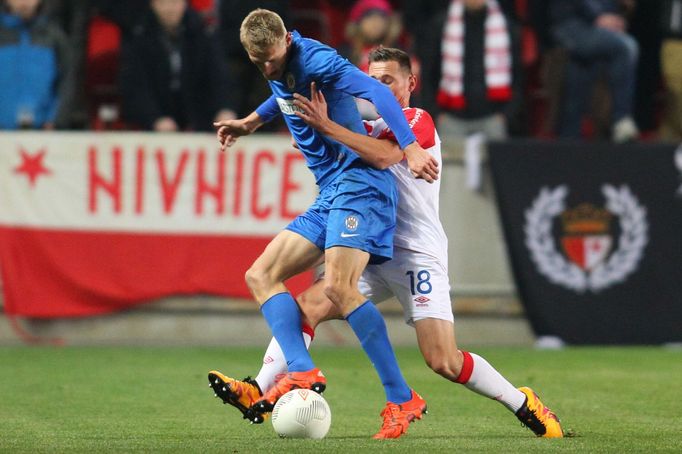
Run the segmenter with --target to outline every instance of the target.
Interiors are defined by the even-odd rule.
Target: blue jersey
[[[286,68],[281,80],[269,81],[273,95],[255,110],[266,123],[281,113],[292,135],[305,157],[308,166],[313,173],[320,188],[324,188],[350,167],[364,167],[356,153],[347,147],[321,134],[294,114],[293,93],[298,93],[310,98],[310,83],[315,81],[319,90],[323,92],[328,105],[328,114],[331,120],[351,130],[362,134],[366,134],[353,97],[363,98],[372,102],[394,133],[401,149],[416,141],[400,106],[391,92],[386,86],[365,74],[331,48],[314,40],[302,37],[294,30]]]

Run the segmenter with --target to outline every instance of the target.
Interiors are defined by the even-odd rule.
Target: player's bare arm
[[[313,81],[311,85],[311,99],[296,93],[294,103],[300,110],[294,113],[309,125],[325,135],[342,143],[357,152],[364,161],[378,169],[384,169],[402,160],[403,154],[398,145],[394,141],[373,138],[362,134],[356,133],[340,125],[329,118],[327,112],[327,104],[323,94]]]
[[[412,174],[418,178],[422,178],[431,183],[438,178],[438,163],[434,157],[420,146],[416,141],[407,146],[403,153],[393,141],[381,140],[362,135],[346,129],[329,119],[327,115],[327,106],[322,92],[318,90],[314,82],[311,85],[311,96],[310,100],[299,94],[294,94],[294,104],[302,110],[295,113],[313,128],[355,150],[365,161],[378,168],[386,168],[400,161],[405,157]]]
[[[264,124],[264,122],[258,113],[253,112],[246,117],[239,119],[218,121],[213,123],[213,125],[217,130],[217,138],[221,145],[221,151],[223,151],[234,144],[239,137],[251,134]]]

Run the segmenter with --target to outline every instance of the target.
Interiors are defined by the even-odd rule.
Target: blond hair
[[[276,13],[269,10],[258,8],[249,13],[242,22],[240,29],[240,41],[248,53],[265,51],[281,40],[286,36],[287,31],[281,17]]]

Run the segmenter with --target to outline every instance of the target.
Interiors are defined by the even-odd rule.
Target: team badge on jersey
[[[289,72],[286,75],[286,83],[289,90],[294,90],[296,85],[296,81],[294,76],[293,73]]]
[[[345,220],[345,226],[347,230],[351,231],[355,231],[359,225],[359,221],[357,217],[353,215],[349,215]]]

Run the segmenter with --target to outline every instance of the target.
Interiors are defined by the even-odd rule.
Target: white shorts
[[[393,259],[379,265],[368,265],[359,281],[359,291],[375,303],[380,303],[394,296],[398,299],[403,308],[404,319],[408,325],[413,326],[415,321],[431,318],[454,321],[451,304],[449,279],[446,264],[430,255],[395,247]]]

